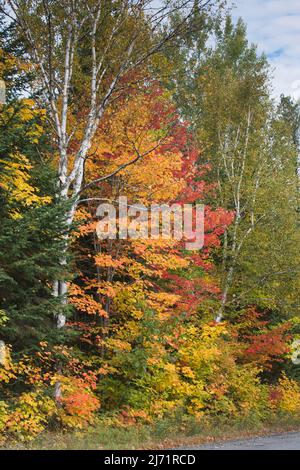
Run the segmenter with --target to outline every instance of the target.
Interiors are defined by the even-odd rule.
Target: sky
[[[265,52],[273,69],[273,95],[278,98],[282,92],[286,95],[290,95],[295,99],[300,99],[300,0],[233,0],[235,5],[233,12],[234,17],[242,17],[247,25],[248,35],[249,41],[257,44],[259,52]]]

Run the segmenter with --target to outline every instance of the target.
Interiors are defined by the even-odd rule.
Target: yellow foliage
[[[5,428],[9,415],[8,406],[5,402],[1,400],[0,403],[0,433],[2,433]]]
[[[0,188],[7,192],[9,201],[21,203],[23,206],[42,205],[52,202],[50,197],[42,197],[38,196],[38,189],[34,187],[30,184],[30,176],[29,172],[32,167],[27,158],[20,154],[11,155],[10,161],[5,161],[0,159],[0,162],[3,166],[3,173],[0,180]]]
[[[19,152],[15,151],[4,158],[0,160],[0,165],[1,169],[0,176],[0,188],[7,193],[7,200],[11,203],[17,203],[25,207],[36,205],[40,206],[51,202],[51,197],[43,197],[38,194],[38,189],[31,184],[31,178],[30,173],[32,166],[26,156]],[[13,119],[15,129],[21,127],[30,122],[26,129],[26,139],[33,144],[38,143],[40,138],[43,133],[43,127],[33,120],[37,117],[41,120],[44,116],[44,111],[36,108],[33,100],[25,99],[21,99],[19,108],[8,107],[1,109],[0,118],[1,124],[8,127]],[[21,217],[18,209],[12,209],[10,213],[13,218]]]
[[[15,410],[8,416],[8,419],[5,424],[7,431],[22,440],[30,440],[43,431],[50,417],[54,414],[56,409],[55,402],[38,391],[20,394]]]
[[[292,413],[300,412],[300,389],[298,383],[294,380],[290,379],[283,373],[279,380],[278,385],[276,389],[279,395],[279,400],[278,405],[280,410]]]

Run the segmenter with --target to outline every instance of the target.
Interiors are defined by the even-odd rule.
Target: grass
[[[119,427],[103,423],[82,432],[45,432],[35,439],[27,443],[8,443],[2,448],[20,450],[28,449],[35,450],[108,450],[161,449],[202,444],[209,442],[271,434],[300,430],[300,416],[283,415],[270,417],[267,421],[262,422],[253,417],[246,420],[211,419],[204,422],[198,422],[194,419],[188,418],[179,418],[165,419],[152,425],[142,425]]]

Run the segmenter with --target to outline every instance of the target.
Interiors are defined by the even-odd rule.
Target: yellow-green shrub
[[[271,398],[273,407],[285,412],[292,413],[296,413],[300,412],[300,389],[298,384],[295,380],[289,379],[284,373],[280,378],[276,387],[271,390]]]
[[[35,437],[44,430],[50,418],[54,415],[56,407],[54,400],[43,395],[42,391],[35,391],[21,394],[13,410],[10,412],[5,424],[7,432],[22,440],[29,440]]]

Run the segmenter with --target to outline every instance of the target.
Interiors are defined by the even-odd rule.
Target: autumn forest
[[[147,0],[0,0],[0,445],[18,441],[29,445],[44,436],[105,432],[158,432],[161,439],[168,437],[171,427],[186,435],[232,423],[259,428],[274,422],[300,422],[300,185],[299,153],[300,105],[287,95],[275,99],[272,93],[272,70],[267,59],[248,39],[244,21],[234,19],[230,2],[215,0],[167,0],[163,2]],[[117,222],[121,223],[116,201],[125,196],[129,209],[175,204],[179,209],[189,204],[192,214],[198,204],[204,205],[204,240],[201,249],[188,249],[184,240],[171,237],[98,237],[99,204],[116,206]]]

